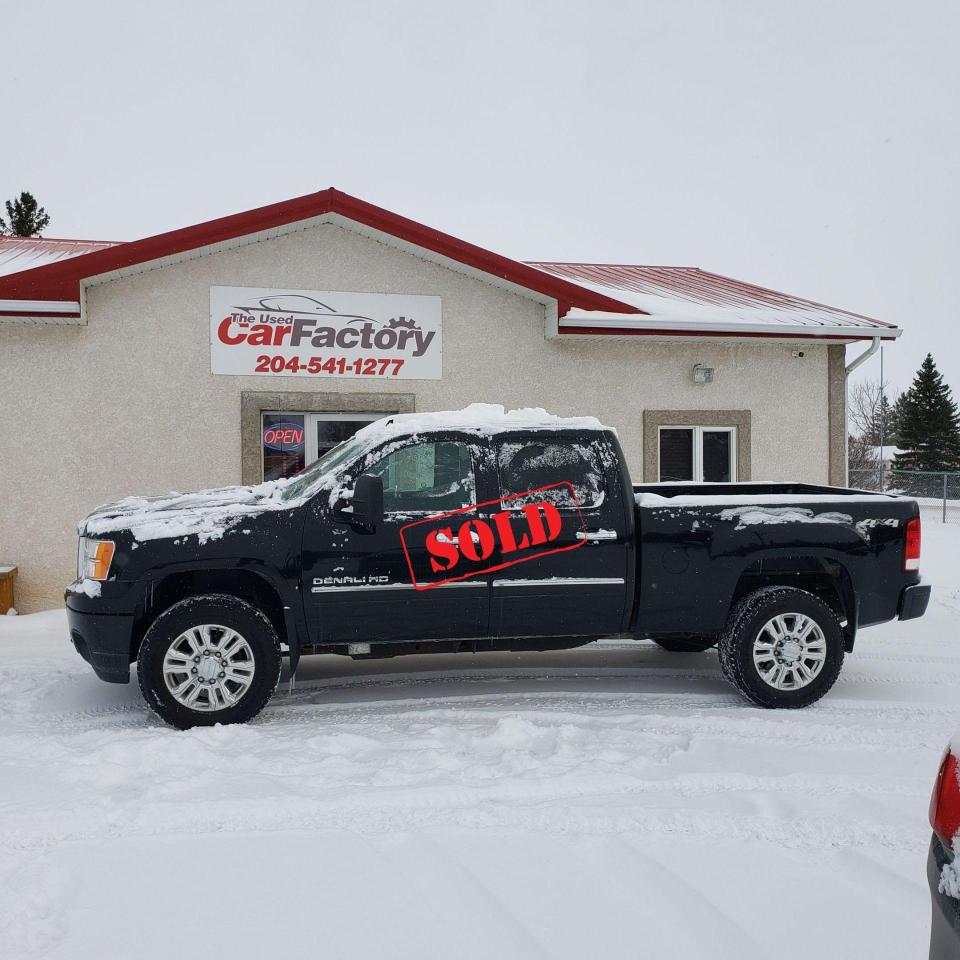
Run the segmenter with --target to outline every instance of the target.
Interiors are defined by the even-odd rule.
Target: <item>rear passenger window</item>
[[[505,442],[498,447],[498,461],[501,495],[506,497],[564,481],[571,483],[580,508],[599,507],[605,498],[605,480],[601,459],[595,443],[555,443],[534,441],[529,442]],[[517,507],[534,500],[541,501],[545,499],[560,508],[572,508],[570,487],[564,486],[530,497],[522,497],[511,500],[506,506]]]

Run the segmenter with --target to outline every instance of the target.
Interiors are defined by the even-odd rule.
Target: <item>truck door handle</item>
[[[456,540],[450,538],[442,532],[438,533],[436,538],[437,542],[447,544],[452,544],[456,542]],[[480,536],[475,530],[469,530],[472,542],[477,546],[480,542]]]
[[[617,533],[613,530],[600,529],[587,531],[581,530],[576,532],[576,539],[592,542],[607,541],[612,541],[617,539]]]

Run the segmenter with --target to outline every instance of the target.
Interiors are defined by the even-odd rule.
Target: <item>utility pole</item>
[[[880,351],[880,389],[881,391],[879,400],[881,416],[879,437],[880,445],[880,482],[879,489],[882,493],[884,489],[885,472],[884,457],[885,426],[886,412],[884,406],[885,389],[884,380],[884,349],[881,344]]]

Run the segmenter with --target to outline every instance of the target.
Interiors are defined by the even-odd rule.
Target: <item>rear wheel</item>
[[[281,664],[280,647],[274,626],[261,611],[235,597],[227,595],[204,595],[189,598],[174,605],[159,616],[146,633],[138,657],[138,679],[141,691],[149,706],[166,722],[181,729],[199,726],[245,722],[260,712],[270,698],[279,680]]]
[[[843,664],[844,648],[841,624],[833,610],[815,595],[796,588],[772,586],[760,589],[742,599],[733,610],[719,644],[721,668],[725,676],[748,699],[763,707],[797,708],[806,706],[822,698],[835,683]]]
[[[703,652],[715,646],[718,642],[716,638],[692,637],[690,638],[652,638],[655,643],[665,650],[672,652]]]

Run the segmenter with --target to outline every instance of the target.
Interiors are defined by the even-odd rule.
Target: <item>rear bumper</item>
[[[918,618],[925,614],[931,593],[931,586],[927,584],[915,584],[904,588],[901,594],[898,609],[898,620],[908,620]]]
[[[66,609],[70,638],[76,650],[91,666],[98,677],[106,682],[129,683],[134,616],[130,615],[94,614],[72,609],[68,602]]]
[[[931,894],[932,912],[929,960],[955,960],[960,953],[960,901],[940,892],[939,885],[942,868],[951,857],[936,835],[932,836],[927,864],[927,875]]]

